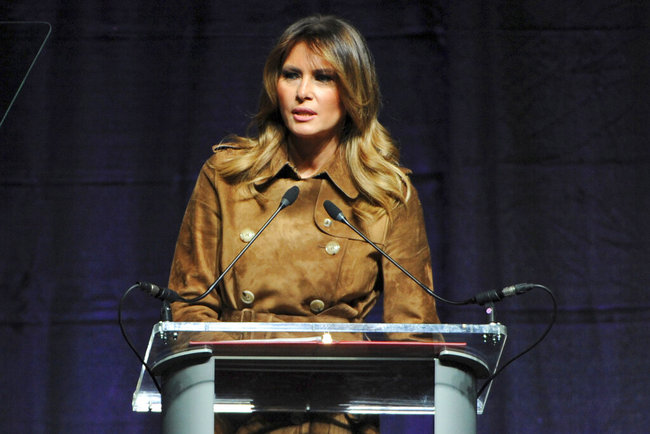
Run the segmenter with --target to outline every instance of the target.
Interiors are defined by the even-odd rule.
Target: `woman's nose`
[[[312,92],[312,84],[310,78],[302,78],[297,90],[297,98],[300,100],[304,100],[309,99],[313,97]]]

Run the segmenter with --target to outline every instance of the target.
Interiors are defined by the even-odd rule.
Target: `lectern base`
[[[163,389],[162,430],[164,434],[212,434],[214,430],[214,410],[213,405],[214,397],[215,365],[213,357],[205,361],[191,365],[179,370],[168,371],[163,377]],[[448,363],[435,359],[435,402],[436,412],[434,424],[436,434],[475,434],[477,427],[476,404],[476,377],[470,369],[456,363]]]
[[[163,383],[162,430],[163,434],[214,434],[214,389],[215,367],[213,358],[208,358],[206,361],[189,366],[182,369],[169,372],[163,376]]]
[[[475,434],[477,429],[476,384],[476,379],[473,373],[468,368],[455,364],[447,364],[439,359],[435,359],[435,388],[434,392],[436,413],[434,420],[435,434]]]

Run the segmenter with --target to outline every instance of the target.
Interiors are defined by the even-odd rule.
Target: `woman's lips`
[[[296,108],[292,110],[293,119],[299,122],[303,122],[308,121],[314,118],[317,114],[316,112],[310,109],[304,108]]]

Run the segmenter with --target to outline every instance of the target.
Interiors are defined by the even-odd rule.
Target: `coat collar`
[[[359,195],[359,191],[354,184],[350,171],[343,155],[342,151],[338,151],[333,157],[318,174],[314,175],[314,178],[321,178],[326,177],[344,194],[350,199],[356,199]],[[274,179],[281,177],[284,171],[290,170],[293,176],[298,177],[297,171],[294,166],[289,160],[286,146],[282,146],[278,151],[269,164],[268,169],[269,177],[264,181],[256,182],[257,186],[270,182]]]

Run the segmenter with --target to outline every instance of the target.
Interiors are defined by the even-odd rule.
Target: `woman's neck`
[[[336,152],[338,148],[338,138],[320,142],[306,141],[291,136],[289,140],[289,156],[299,175],[303,179],[311,177],[318,173],[333,156]]]

